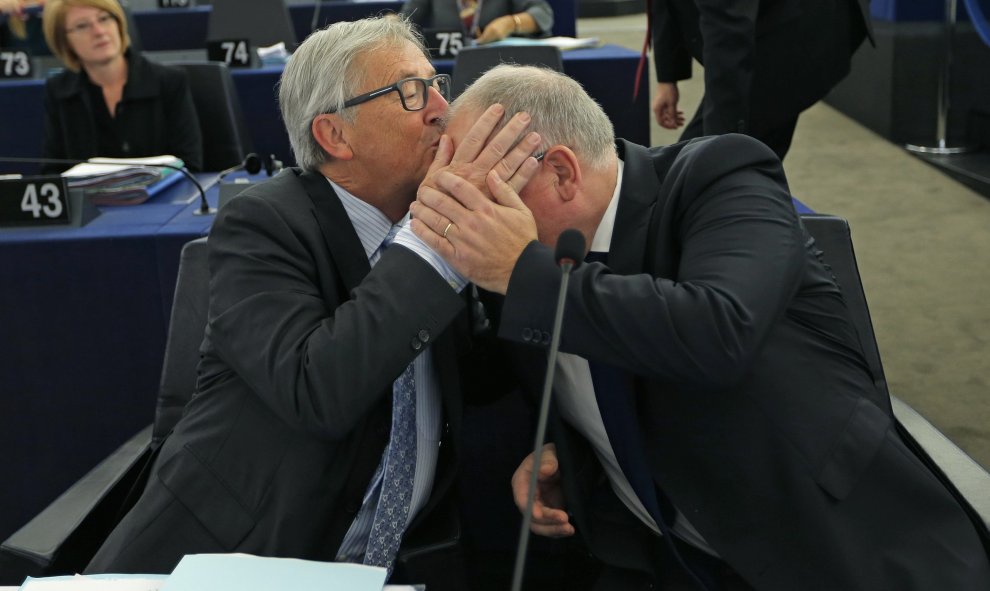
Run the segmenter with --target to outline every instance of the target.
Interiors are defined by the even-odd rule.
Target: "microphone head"
[[[245,171],[253,175],[261,171],[262,165],[261,159],[257,154],[252,152],[246,155],[243,162],[243,167]]]
[[[555,251],[555,259],[558,264],[565,262],[571,262],[575,268],[578,266],[585,256],[585,239],[583,234],[579,231],[573,228],[569,228],[564,230],[559,236]]]

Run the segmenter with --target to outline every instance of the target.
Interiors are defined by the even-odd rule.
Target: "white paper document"
[[[216,591],[220,589],[235,589],[239,591],[269,591],[273,589],[290,589],[294,591],[382,591],[388,571],[383,568],[354,564],[310,561],[297,559],[261,557],[244,554],[198,554],[184,556],[163,587],[161,591]]]
[[[167,576],[162,575],[101,574],[103,575],[81,575],[35,578],[30,577],[20,586],[20,591],[159,591],[163,586]]]

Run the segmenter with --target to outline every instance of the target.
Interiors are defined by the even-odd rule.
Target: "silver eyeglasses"
[[[439,74],[429,78],[412,77],[399,80],[393,84],[349,99],[344,102],[343,108],[351,107],[385,95],[393,91],[398,92],[403,108],[408,111],[418,111],[426,107],[429,95],[429,88],[435,88],[445,100],[450,100],[451,78],[448,74]],[[337,109],[331,109],[325,114],[334,114]]]
[[[116,19],[111,14],[105,13],[96,18],[95,20],[88,20],[66,28],[66,34],[83,33],[91,33],[95,24],[99,24],[101,28],[105,28],[109,26],[111,22],[115,22]]]

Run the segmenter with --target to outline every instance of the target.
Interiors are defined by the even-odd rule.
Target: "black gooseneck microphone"
[[[553,323],[544,383],[534,445],[534,464],[530,480],[526,508],[521,526],[515,561],[511,590],[520,591],[525,564],[536,489],[538,482],[539,468],[548,417],[549,406],[559,347],[560,333],[567,289],[571,271],[579,266],[585,255],[585,239],[579,230],[571,228],[563,231],[558,238],[554,256],[562,274]]]
[[[117,164],[127,166],[144,166],[154,168],[166,168],[180,172],[195,186],[199,193],[200,201],[200,208],[195,211],[195,215],[208,215],[213,214],[217,211],[209,207],[203,187],[192,174],[186,168],[169,164],[151,164],[144,162],[115,159],[102,161],[98,156],[88,160],[68,159],[42,158],[7,157],[0,156],[0,162],[7,162],[31,164],[68,164],[73,165],[86,163],[101,164]]]
[[[238,171],[243,170],[252,175],[257,174],[262,168],[262,159],[255,153],[251,152],[246,155],[241,163],[223,170],[218,174],[217,182],[221,181],[228,175]]]

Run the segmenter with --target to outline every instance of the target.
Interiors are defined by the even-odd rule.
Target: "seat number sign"
[[[229,39],[227,40],[216,40],[207,42],[207,50],[208,60],[213,61],[220,61],[225,63],[232,68],[249,68],[252,64],[250,46],[248,39]]]
[[[0,48],[0,79],[19,78],[29,78],[33,77],[33,71],[31,59],[31,55],[26,51],[22,49],[12,49]]]
[[[68,203],[68,194],[64,179],[60,175],[27,177],[19,179],[0,180],[0,226],[58,225],[70,223]]]
[[[424,30],[424,37],[432,57],[437,58],[455,58],[465,44],[464,33],[460,31],[434,30]]]

